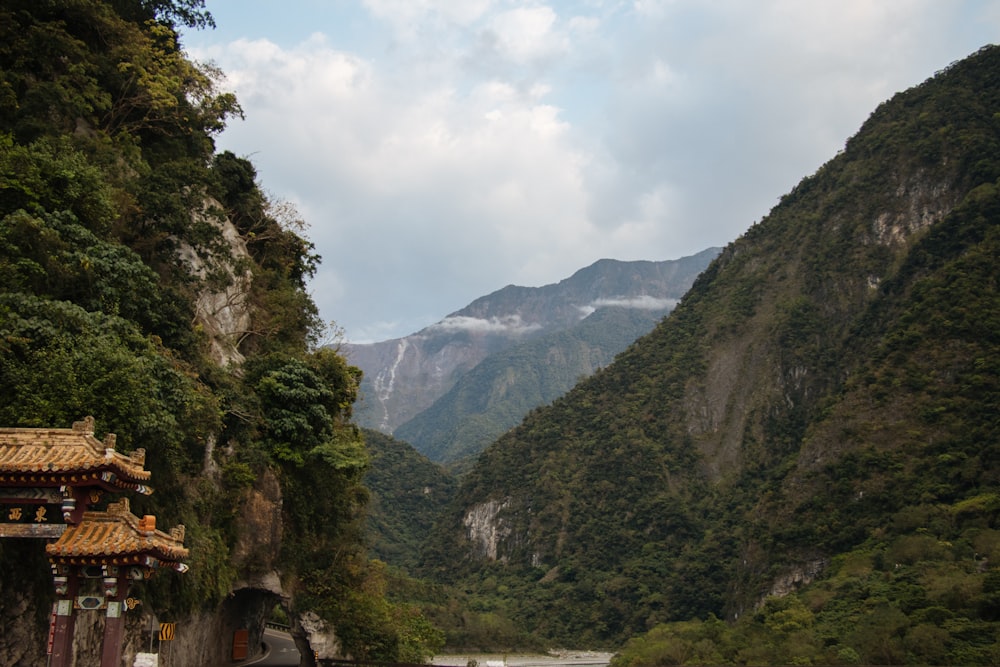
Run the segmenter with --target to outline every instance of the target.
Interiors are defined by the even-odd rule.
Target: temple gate
[[[140,518],[131,513],[128,498],[108,504],[104,511],[91,511],[108,492],[131,491],[149,495],[149,472],[144,469],[145,453],[141,448],[127,455],[115,451],[115,436],[109,433],[102,442],[94,436],[94,421],[91,416],[65,429],[0,428],[0,538],[41,538],[55,541],[46,545],[56,592],[50,636],[50,667],[71,667],[76,614],[82,610],[104,611],[105,621],[100,667],[120,667],[125,611],[131,607],[128,591],[132,581],[149,578],[158,569],[166,567],[183,573],[188,567],[181,562],[189,553],[183,546],[184,527],[180,525],[167,533],[156,529],[155,515]]]

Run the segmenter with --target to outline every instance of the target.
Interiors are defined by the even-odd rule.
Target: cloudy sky
[[[508,284],[538,286],[558,281],[601,258],[660,260],[677,258],[732,241],[768,212],[781,195],[837,153],[879,103],[986,44],[1000,42],[1000,2],[986,0],[352,0],[207,0],[218,28],[184,34],[183,45],[192,58],[221,66],[246,113],[219,137],[218,148],[252,159],[266,192],[297,207],[324,262],[310,288],[325,320],[337,322],[352,343],[384,340],[412,333]]]

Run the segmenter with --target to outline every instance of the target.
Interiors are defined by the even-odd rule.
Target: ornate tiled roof
[[[184,525],[179,525],[167,533],[157,530],[155,516],[149,515],[140,518],[130,512],[128,499],[110,503],[106,512],[87,511],[79,524],[69,526],[58,540],[45,546],[50,561],[78,565],[112,564],[117,565],[141,564],[153,567],[164,566],[187,569],[179,563],[190,552],[183,546],[184,534]]]
[[[127,489],[147,493],[151,492],[144,484],[150,477],[150,472],[144,469],[145,449],[138,449],[127,455],[115,451],[115,434],[108,434],[102,442],[94,436],[94,418],[88,417],[66,429],[0,428],[0,484],[41,486],[94,485],[117,490]]]

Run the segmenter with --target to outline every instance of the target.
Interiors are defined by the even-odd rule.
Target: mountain
[[[364,433],[371,464],[365,476],[365,484],[372,494],[368,505],[370,538],[374,556],[394,566],[410,568],[417,563],[421,545],[434,522],[453,498],[456,487],[456,481],[438,465],[430,461],[407,444],[382,433],[365,429]]]
[[[615,645],[638,634],[623,665],[669,664],[672,659],[697,662],[985,664],[996,656],[1000,601],[1000,292],[1000,48],[991,45],[879,106],[839,154],[789,192],[769,214],[721,253],[664,321],[598,372],[546,407],[535,410],[480,455],[424,552],[424,574],[472,590],[484,607],[555,643]]]
[[[354,412],[358,425],[389,433],[427,408],[452,388],[459,379],[490,355],[535,337],[572,327],[599,307],[615,305],[664,310],[680,298],[718,250],[708,249],[690,257],[662,262],[601,260],[558,283],[539,287],[521,287],[510,285],[475,301],[441,321],[410,336],[371,344],[343,344],[340,349],[350,361],[364,372],[361,390],[362,399]]]
[[[609,306],[602,307],[567,329],[539,336],[490,355],[461,377],[451,389],[430,407],[396,429],[395,435],[435,461],[450,464],[474,457],[507,430],[517,425],[530,410],[549,403],[563,394],[579,381],[609,363],[634,340],[647,333],[668,313],[669,309],[645,309]]]

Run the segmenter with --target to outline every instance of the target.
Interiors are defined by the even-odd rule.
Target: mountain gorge
[[[521,631],[555,641],[613,645],[636,635],[619,660],[622,665],[743,662],[984,664],[996,655],[1000,537],[997,531],[1000,379],[996,258],[1000,252],[1000,48],[988,47],[881,105],[836,157],[805,179],[708,267],[670,316],[605,367],[501,437],[481,454],[425,549],[423,572],[475,592],[482,605],[518,622]]]
[[[132,498],[133,511],[163,526],[182,526],[189,570],[134,582],[138,605],[125,622],[125,661],[152,642],[159,621],[177,622],[170,665],[215,665],[228,663],[237,631],[246,630],[251,653],[260,651],[265,619],[286,620],[303,656],[387,663],[424,663],[443,648],[503,650],[565,646],[618,649],[614,667],[674,664],[1000,664],[1000,294],[1000,47],[988,46],[879,106],[839,153],[726,248],[671,262],[598,262],[554,286],[501,288],[414,336],[369,346],[320,347],[326,333],[308,289],[319,260],[299,218],[265,194],[252,162],[214,147],[227,120],[242,113],[236,97],[219,89],[221,73],[184,57],[179,31],[213,24],[200,0],[9,0],[0,6],[0,384],[0,428],[62,428],[82,419],[99,441],[145,461],[155,493]],[[0,539],[0,665],[41,665],[57,591],[41,537]],[[81,609],[76,621],[77,665],[100,650],[103,615]],[[367,425],[408,435],[436,459],[462,466],[459,478],[393,436]],[[111,498],[90,496],[96,511]]]
[[[435,324],[405,338],[370,344],[343,344],[340,350],[365,373],[355,419],[365,427],[399,435],[436,461],[452,461],[477,452],[506,429],[516,424],[527,411],[562,394],[576,382],[610,360],[669,311],[719,250],[709,249],[687,258],[657,262],[601,260],[558,283],[535,288],[511,285],[479,299]],[[533,376],[523,362],[527,360],[546,377]],[[502,400],[496,393],[512,397],[513,403]]]

